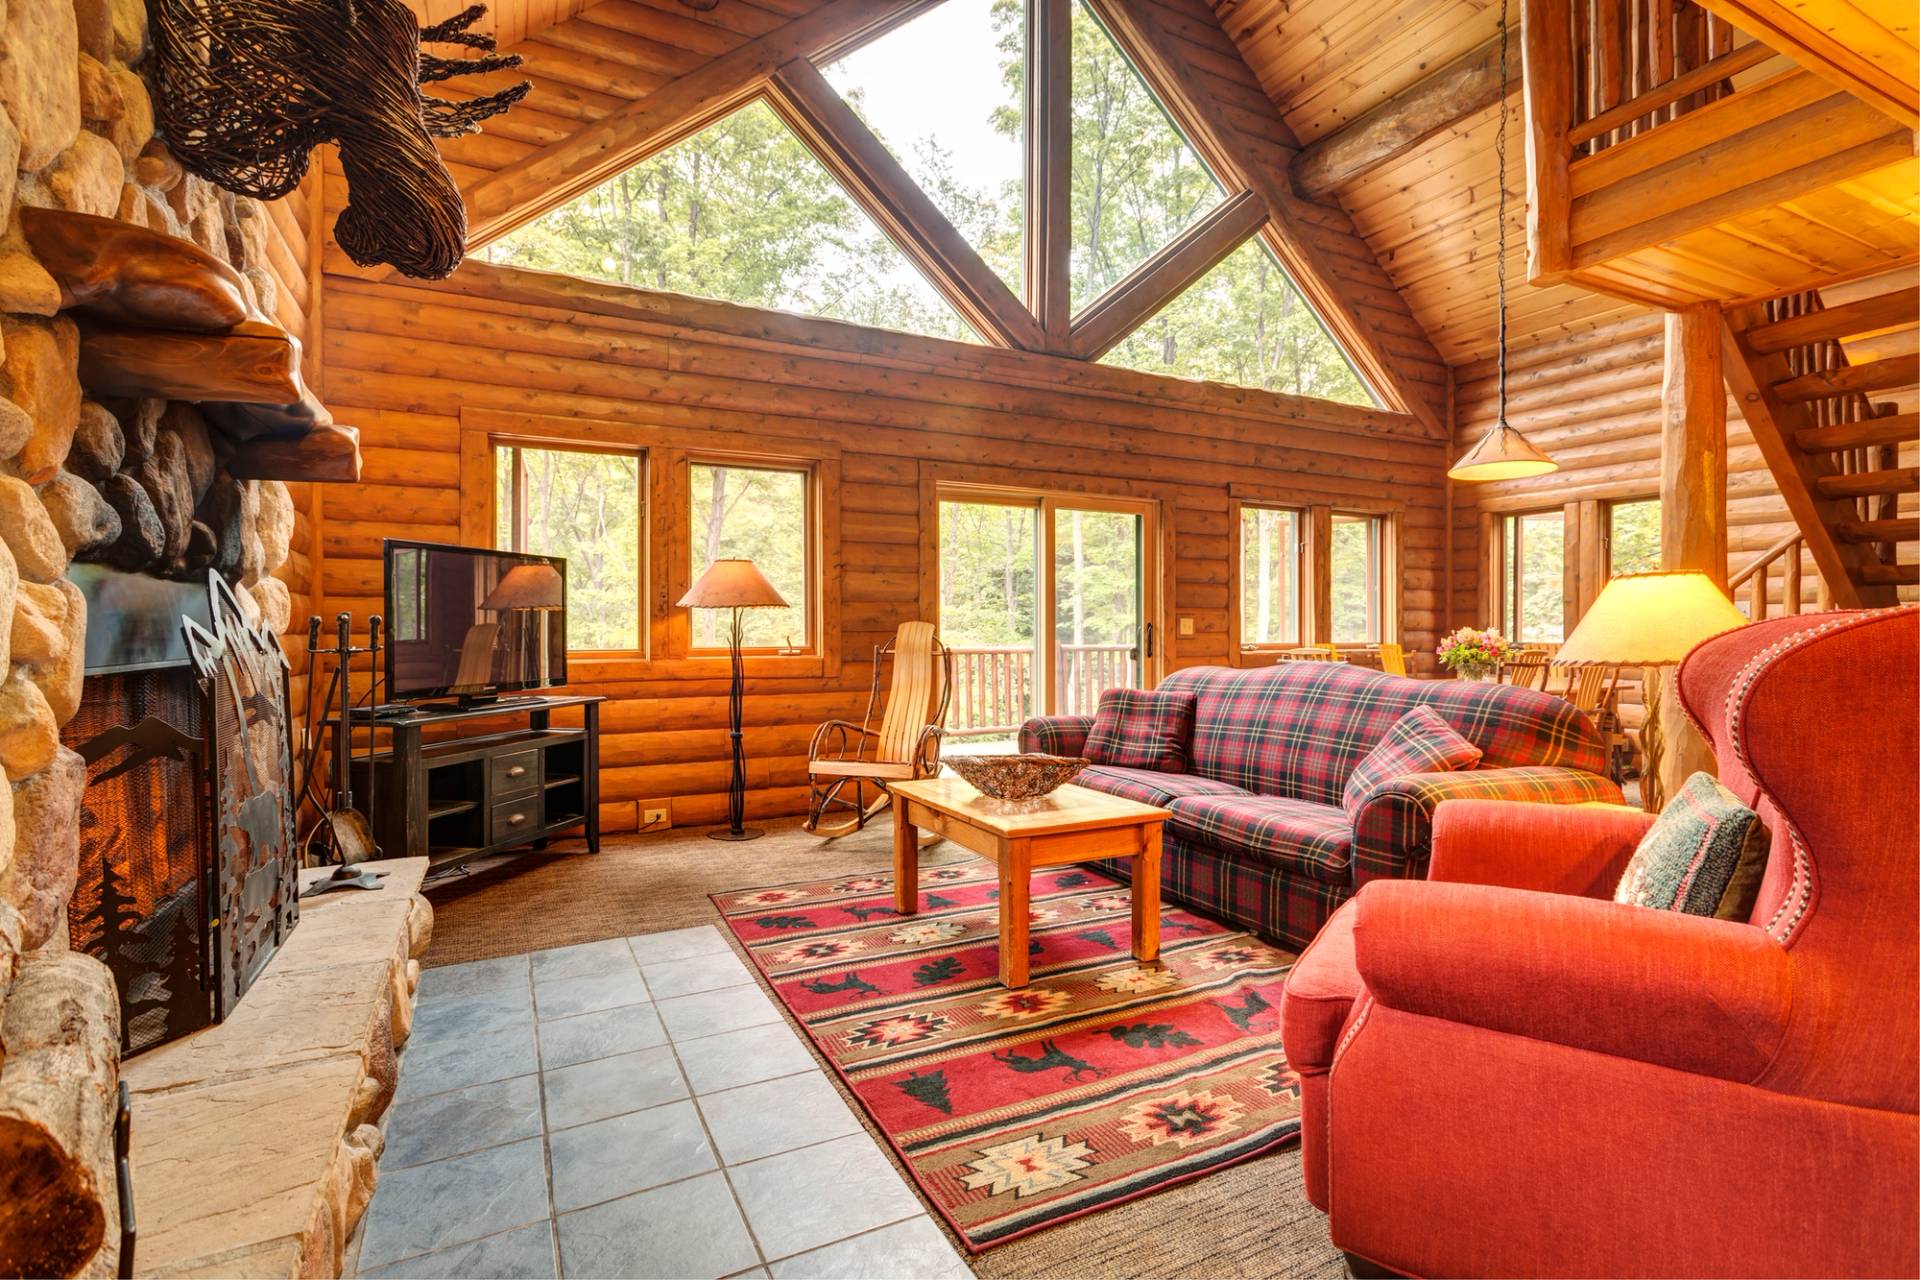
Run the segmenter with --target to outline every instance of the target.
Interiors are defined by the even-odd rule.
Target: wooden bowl
[[[1070,781],[1092,762],[1084,758],[1032,754],[942,756],[943,762],[985,795],[1002,800],[1023,800],[1044,796]]]

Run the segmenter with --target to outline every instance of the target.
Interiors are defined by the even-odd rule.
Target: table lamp
[[[1645,761],[1641,782],[1643,807],[1656,812],[1664,801],[1659,772],[1667,744],[1660,724],[1661,704],[1671,691],[1665,689],[1666,676],[1697,643],[1747,623],[1747,619],[1706,574],[1696,571],[1663,571],[1618,576],[1610,580],[1554,656],[1556,664],[1572,666],[1642,666],[1646,720],[1641,735]]]
[[[560,573],[550,564],[535,562],[517,564],[505,574],[481,603],[482,609],[538,614],[537,686],[544,688],[548,682],[549,652],[549,627],[545,614],[557,611],[563,606],[563,583]],[[523,675],[525,668],[525,647],[522,643],[515,665]]]
[[[718,559],[712,562],[677,604],[686,608],[731,608],[730,634],[731,682],[729,700],[732,771],[729,789],[728,830],[708,832],[711,838],[734,841],[754,839],[764,834],[761,830],[744,828],[745,783],[742,729],[744,678],[742,651],[742,609],[762,607],[785,607],[787,602],[750,559]]]

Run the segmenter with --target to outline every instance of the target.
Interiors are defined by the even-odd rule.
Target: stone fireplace
[[[208,632],[223,639],[254,623],[282,633],[294,605],[287,583],[297,514],[285,483],[290,445],[269,416],[238,417],[136,367],[149,353],[134,348],[116,377],[112,355],[159,324],[150,295],[134,329],[116,326],[75,264],[122,229],[137,254],[176,244],[248,319],[228,334],[194,333],[194,339],[289,351],[296,383],[300,349],[277,320],[292,315],[272,256],[274,211],[185,175],[153,133],[153,111],[139,66],[148,44],[144,0],[41,0],[0,6],[0,1274],[115,1274],[119,1218],[115,1150],[124,1000],[127,1042],[139,1048],[179,1032],[188,1016],[168,1005],[176,989],[210,985],[218,1014],[265,962],[262,936],[285,934],[295,912],[291,864],[260,874],[258,796],[276,789],[282,810],[292,803],[284,758],[226,799],[242,849],[227,865],[242,878],[220,922],[247,921],[253,942],[240,953],[189,938],[212,916],[193,842],[220,835],[221,787],[258,762],[226,753],[209,758],[197,804],[180,768],[113,780],[91,813],[84,793],[112,764],[74,749],[117,725],[182,715],[181,732],[221,742],[222,715],[243,745],[286,730],[254,725],[246,703],[190,707],[199,672],[86,679],[88,643],[110,619],[93,618],[74,566],[108,566],[148,581],[219,582]],[[158,978],[120,992],[107,965],[86,952],[123,927],[136,928]],[[319,401],[303,392],[274,398],[285,420],[311,429]],[[63,260],[37,232],[64,231]]]

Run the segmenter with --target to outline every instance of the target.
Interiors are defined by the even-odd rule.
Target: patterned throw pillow
[[[1753,912],[1766,862],[1770,836],[1758,816],[1710,774],[1696,771],[1668,803],[1638,845],[1616,889],[1615,902],[1743,921]]]
[[[1192,692],[1113,689],[1103,693],[1083,750],[1085,756],[1096,764],[1143,769],[1169,773],[1186,773],[1195,713],[1195,696]]]
[[[1351,817],[1357,817],[1359,809],[1380,785],[1404,775],[1476,768],[1483,755],[1482,750],[1453,729],[1439,714],[1423,704],[1408,711],[1391,726],[1386,734],[1359,763],[1345,784],[1341,803]]]

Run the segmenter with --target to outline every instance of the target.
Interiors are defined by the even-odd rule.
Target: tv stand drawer
[[[542,828],[541,797],[537,792],[528,796],[495,804],[491,809],[488,839],[489,844],[500,844],[531,837]]]
[[[510,798],[538,793],[541,785],[541,753],[538,748],[495,755],[490,760],[490,795],[497,802]]]

